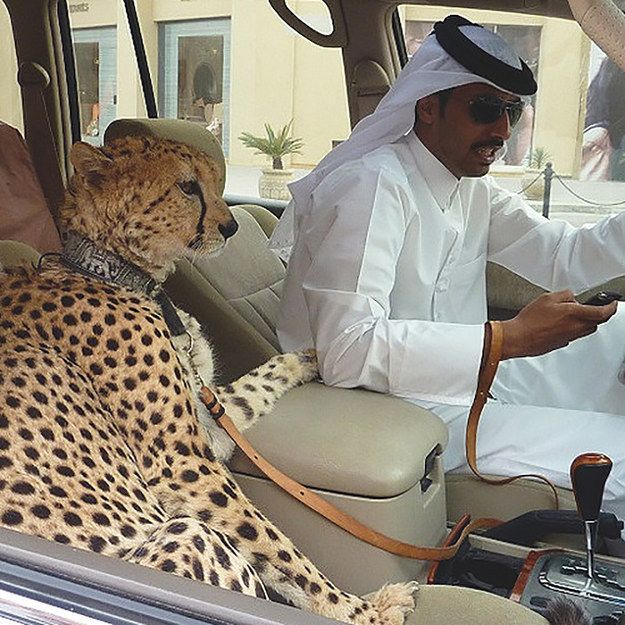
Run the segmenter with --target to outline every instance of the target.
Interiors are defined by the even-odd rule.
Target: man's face
[[[418,118],[415,127],[417,134],[426,147],[458,178],[465,177],[478,177],[487,174],[492,163],[496,160],[498,151],[509,137],[511,130],[509,116],[504,108],[501,115],[491,122],[477,122],[471,111],[472,103],[480,99],[496,97],[507,102],[518,102],[519,98],[485,84],[472,83],[453,89],[447,102],[443,104],[437,94],[421,99],[417,104]]]

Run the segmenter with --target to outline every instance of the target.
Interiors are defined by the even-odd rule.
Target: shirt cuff
[[[427,401],[452,405],[472,405],[475,396],[483,348],[484,334],[484,325],[467,325],[443,323],[431,323],[426,331],[420,332],[418,337],[411,337],[409,333],[403,337],[404,343],[402,351],[404,356],[395,372],[390,371],[391,393],[405,399]]]

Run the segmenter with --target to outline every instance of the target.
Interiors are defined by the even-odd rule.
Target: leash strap
[[[451,545],[447,543],[442,547],[425,547],[403,542],[388,536],[364,524],[351,515],[341,510],[309,489],[283,473],[258,453],[236,427],[212,391],[203,385],[200,391],[200,397],[211,415],[255,466],[272,481],[290,495],[331,522],[357,538],[371,545],[399,556],[420,560],[439,561],[452,559],[468,535],[478,529],[492,528],[502,523],[498,519],[484,518],[469,522],[466,515],[459,522],[450,535],[457,538]],[[505,484],[523,477],[531,477],[545,482],[551,487],[557,500],[556,488],[545,478],[538,475],[525,475],[499,479],[487,478],[481,475],[476,464],[476,450],[478,422],[502,354],[503,332],[500,322],[487,322],[486,329],[485,352],[483,356],[483,365],[480,373],[476,395],[470,410],[466,436],[467,459],[472,470],[479,479],[492,484]]]
[[[477,467],[477,436],[479,421],[483,408],[488,398],[488,392],[494,379],[501,358],[503,345],[503,329],[500,321],[491,321],[486,324],[485,329],[487,335],[485,339],[485,346],[475,399],[470,409],[466,431],[465,448],[468,465],[475,476],[486,483],[496,485],[503,485],[511,483],[519,479],[526,478],[541,481],[550,488],[554,496],[555,508],[559,509],[559,496],[553,483],[543,475],[529,473],[503,478],[493,478],[484,476]]]
[[[65,184],[63,179],[61,160],[58,153],[45,98],[45,91],[50,83],[50,77],[47,71],[38,63],[29,61],[20,64],[17,78],[24,95],[24,101],[27,105],[24,110],[26,136],[35,169],[53,219],[58,229],[59,221],[59,208],[63,200],[65,192]]]

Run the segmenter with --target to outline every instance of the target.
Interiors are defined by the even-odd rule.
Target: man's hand
[[[575,299],[571,290],[543,294],[523,308],[513,319],[503,322],[504,337],[502,359],[540,355],[565,346],[572,341],[595,332],[598,325],[608,320],[618,309],[615,301],[603,306],[593,306],[580,304]]]

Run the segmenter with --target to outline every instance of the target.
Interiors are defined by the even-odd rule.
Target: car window
[[[26,625],[241,625],[323,625],[327,620],[305,611],[188,579],[184,577],[78,549],[71,549],[65,545],[0,528],[0,625],[15,623]]]
[[[79,105],[81,134],[82,140],[97,145],[101,145],[105,129],[111,121],[121,116],[142,117],[146,115],[129,31],[124,21],[120,29],[117,4],[110,2],[79,2],[69,1],[68,6],[74,49]],[[126,56],[127,60],[117,65],[120,52],[122,58]],[[120,69],[125,79],[118,85]]]
[[[553,218],[562,218],[576,225],[593,222],[605,215],[622,210],[625,206],[625,74],[606,58],[604,53],[587,38],[575,22],[556,18],[467,9],[458,11],[467,18],[495,31],[510,43],[533,70],[539,85],[537,94],[531,97],[509,142],[506,155],[490,169],[503,186],[525,195],[535,208]],[[403,6],[400,11],[408,54],[412,55],[431,30],[434,22],[445,17],[451,11],[444,7]],[[552,163],[554,175],[546,195],[540,183],[544,181],[544,171],[548,162]]]
[[[0,32],[6,35],[2,37],[3,43],[0,47],[0,83],[2,87],[0,91],[0,121],[19,129],[23,133],[23,123],[20,90],[17,81],[17,61],[12,37],[10,36],[11,28],[8,10],[4,4],[0,2]]]
[[[287,127],[287,138],[294,140],[281,161],[288,177],[298,177],[310,170],[332,147],[333,143],[344,139],[350,131],[341,50],[321,48],[305,40],[285,25],[266,2],[247,2],[244,10],[237,10],[238,5],[215,0],[175,3],[154,0],[140,3],[139,18],[161,117],[185,119],[207,128],[222,144],[228,166],[226,193],[258,197],[262,169],[272,169],[276,162],[263,152],[268,125],[279,141],[279,131]],[[97,144],[101,142],[106,125],[117,117],[140,117],[146,114],[131,40],[120,3],[70,0],[69,7],[78,76],[82,132],[84,140]],[[327,29],[327,9],[321,0],[311,0],[298,9],[303,19],[323,33]],[[261,141],[243,141],[239,138],[245,133]],[[265,187],[263,196],[276,198]]]

